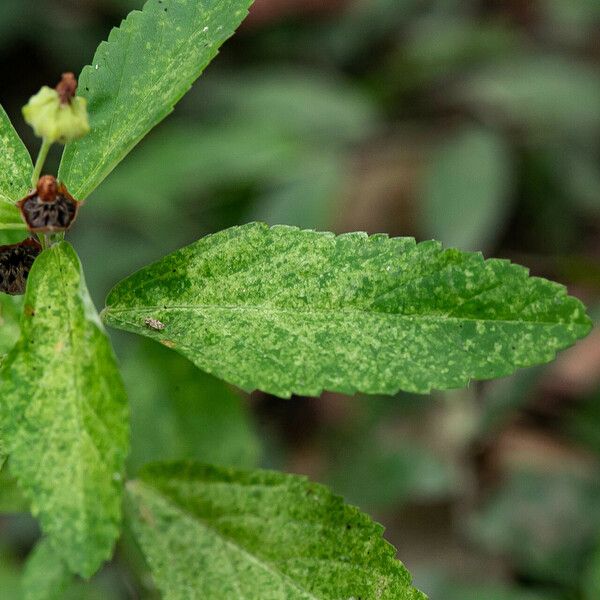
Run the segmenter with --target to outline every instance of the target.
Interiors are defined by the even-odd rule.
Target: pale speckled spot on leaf
[[[129,512],[133,530],[147,559],[157,584],[167,600],[221,600],[227,598],[243,598],[247,600],[336,600],[353,597],[365,600],[427,600],[412,586],[410,574],[396,558],[394,548],[382,538],[383,528],[354,507],[347,505],[323,486],[311,483],[303,477],[267,471],[242,471],[212,467],[190,462],[155,464],[143,470],[139,479],[128,484]]]
[[[11,210],[15,202],[28,194],[33,166],[29,153],[13,127],[8,116],[0,105],[0,224],[13,223],[23,223],[17,209]]]
[[[91,133],[66,147],[58,175],[77,199],[84,200],[144,136],[153,127],[166,117],[218,52],[219,47],[230,37],[246,15],[252,0],[149,0],[141,11],[132,11],[120,27],[112,30],[107,41],[100,45],[93,59],[92,66],[86,66],[80,75],[78,93],[88,100]]]
[[[21,320],[21,337],[2,365],[0,375],[2,432],[11,471],[30,502],[32,513],[39,518],[43,530],[55,550],[73,572],[90,577],[109,556],[120,530],[122,482],[114,478],[114,473],[122,473],[128,448],[128,411],[124,388],[110,344],[87,291],[78,257],[68,243],[62,242],[41,253],[30,272],[25,300],[28,307]]]
[[[436,241],[417,244],[414,239],[355,233],[340,235],[254,223],[216,233],[175,252],[117,284],[109,295],[103,317],[109,325],[148,336],[176,349],[202,369],[247,390],[260,389],[286,398],[292,394],[317,395],[324,389],[342,392],[393,393],[400,389],[414,392],[463,387],[472,379],[486,379],[511,374],[515,369],[551,361],[557,352],[589,333],[591,323],[580,301],[567,295],[564,286],[530,275],[525,268],[500,259],[484,260],[481,254],[443,248]],[[152,330],[142,324],[148,316],[169,324],[165,332]]]

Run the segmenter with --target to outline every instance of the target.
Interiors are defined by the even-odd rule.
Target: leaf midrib
[[[218,530],[201,517],[187,510],[156,488],[143,482],[138,480],[128,484],[144,488],[152,494],[157,496],[176,512],[180,513],[184,517],[212,532],[215,537],[239,552],[251,562],[257,565],[261,568],[286,581],[293,587],[307,596],[309,600],[323,600],[302,587],[289,576],[278,569],[277,565],[256,556],[248,551],[235,540]]]
[[[99,456],[100,454],[93,439],[83,425],[82,418],[82,411],[79,391],[80,387],[78,368],[76,367],[72,369],[74,384],[73,388],[76,405],[75,409],[78,429],[80,434],[78,437],[79,443],[83,443],[84,435],[89,438],[92,444]],[[74,342],[75,338],[72,323],[72,312],[69,299],[65,303],[65,309],[68,316],[67,323],[69,342],[71,353],[74,353],[75,347]],[[86,478],[82,476],[81,461],[77,461],[78,478],[80,496],[82,506],[87,507],[85,486],[83,482]],[[65,280],[64,271],[59,253],[55,253],[55,259],[58,265],[60,276],[59,277],[64,298],[68,299],[67,288]],[[89,517],[85,509],[82,513],[85,526],[89,520]],[[83,530],[89,530],[86,525]]]
[[[252,311],[277,314],[284,313],[305,315],[318,314],[366,314],[370,316],[385,316],[412,321],[422,320],[445,323],[450,321],[498,324],[523,324],[545,326],[568,326],[589,328],[589,323],[571,323],[559,321],[536,321],[530,320],[481,318],[423,314],[409,315],[400,313],[352,308],[329,309],[325,308],[296,309],[276,308],[264,305],[256,306],[222,305],[204,304],[197,304],[193,305],[173,305],[166,307],[159,305],[113,308],[109,306],[104,308],[99,315],[104,319],[105,315],[132,314],[143,314],[149,311],[188,311],[199,312],[213,310],[248,312]]]
[[[103,457],[97,444],[90,432],[84,425],[82,416],[84,412],[82,406],[83,388],[81,385],[79,369],[76,367],[71,370],[74,379],[73,394],[76,404],[75,410],[79,434],[78,439],[80,444],[84,444],[84,439],[88,439],[99,460],[102,461]],[[89,503],[86,499],[89,494],[86,489],[85,482],[85,477],[82,471],[82,465],[81,461],[77,461],[78,476],[77,477],[79,492],[83,509],[81,513],[84,524],[84,530],[89,531],[90,514]],[[71,304],[69,300],[65,304],[65,309],[68,315],[68,334],[71,353],[75,354],[75,333],[72,324],[73,322]],[[63,297],[68,298],[67,287],[65,280],[63,265],[60,254],[56,253],[54,257],[59,266],[60,282],[63,293]],[[107,424],[103,421],[94,408],[88,405],[88,408],[94,412],[99,422],[108,433]],[[84,314],[83,318],[88,321]]]

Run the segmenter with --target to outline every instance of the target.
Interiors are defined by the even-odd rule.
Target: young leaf
[[[591,65],[568,58],[536,53],[521,54],[517,52],[506,54],[495,62],[486,61],[481,63],[481,68],[473,69],[468,77],[461,80],[456,93],[460,102],[466,102],[470,109],[484,122],[497,122],[505,127],[510,126],[527,127],[545,137],[560,135],[564,136],[593,135],[600,127],[600,115],[593,107],[600,103],[600,77],[596,69]]]
[[[80,76],[79,91],[89,102],[91,133],[66,147],[58,177],[66,183],[71,193],[79,200],[85,199],[144,136],[151,129],[172,111],[176,102],[184,95],[217,53],[219,48],[233,33],[247,14],[251,0],[149,0],[141,11],[133,11],[120,26],[112,31],[107,42],[100,45],[91,65],[85,67]]]
[[[434,153],[431,166],[425,180],[425,188],[423,212],[424,232],[448,245],[472,250],[491,246],[503,230],[503,226],[511,210],[510,194],[511,188],[512,166],[508,145],[501,136],[480,127],[465,127],[444,142]]]
[[[23,575],[22,584],[23,600],[63,600],[65,590],[73,578],[62,559],[52,546],[48,538],[44,538],[37,545],[28,558]]]
[[[31,181],[33,166],[29,153],[11,123],[4,109],[0,105],[0,223],[6,223],[3,216],[13,214],[9,207],[28,193]],[[22,222],[16,207],[14,207],[14,214],[19,218],[15,222]],[[8,207],[2,206],[8,203]]]
[[[383,528],[354,507],[346,505],[323,486],[311,483],[302,477],[267,471],[247,472],[206,466],[195,463],[155,464],[144,470],[139,480],[128,483],[128,496],[131,502],[132,526],[158,585],[167,600],[242,598],[249,600],[335,600],[342,598],[361,598],[365,600],[425,600],[424,596],[412,587],[409,573],[395,557],[394,548],[382,539]]]
[[[324,389],[342,392],[393,393],[400,389],[417,392],[466,386],[470,379],[485,379],[510,374],[515,368],[551,361],[555,353],[589,332],[591,324],[580,301],[567,295],[564,286],[529,276],[526,269],[503,260],[484,260],[481,255],[443,248],[435,241],[416,244],[414,239],[356,233],[340,235],[253,223],[211,235],[166,257],[117,284],[108,297],[103,316],[113,326],[151,337],[189,357],[198,367],[248,390],[256,388],[287,398],[292,394],[317,395]],[[152,328],[149,318],[162,324]]]
[[[121,515],[121,483],[128,443],[128,413],[124,389],[110,344],[88,294],[77,255],[69,244],[62,242],[44,251],[37,259],[29,275],[20,340],[4,361],[0,381],[0,425],[8,454],[10,470],[31,502],[32,513],[40,518],[42,528],[55,549],[73,572],[89,577],[109,555],[118,534]]]
[[[552,584],[575,587],[581,580],[583,568],[591,550],[597,542],[600,531],[600,482],[599,473],[592,462],[588,470],[582,462],[574,464],[553,457],[551,471],[545,466],[518,467],[507,475],[503,483],[483,504],[477,514],[471,516],[467,524],[472,541],[491,553],[508,557],[517,570],[532,580],[546,581]]]

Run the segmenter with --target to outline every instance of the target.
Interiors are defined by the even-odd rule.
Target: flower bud
[[[72,73],[65,73],[55,90],[45,86],[35,95],[29,101],[23,109],[23,114],[27,123],[32,126],[36,135],[52,143],[59,142],[64,144],[81,137],[90,131],[87,109],[87,101],[83,98],[75,96],[77,83]]]

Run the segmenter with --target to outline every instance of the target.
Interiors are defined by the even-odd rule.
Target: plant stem
[[[32,176],[32,187],[35,188],[37,184],[42,171],[43,166],[48,155],[52,142],[43,137],[42,145],[39,151],[37,159],[34,168]]]

